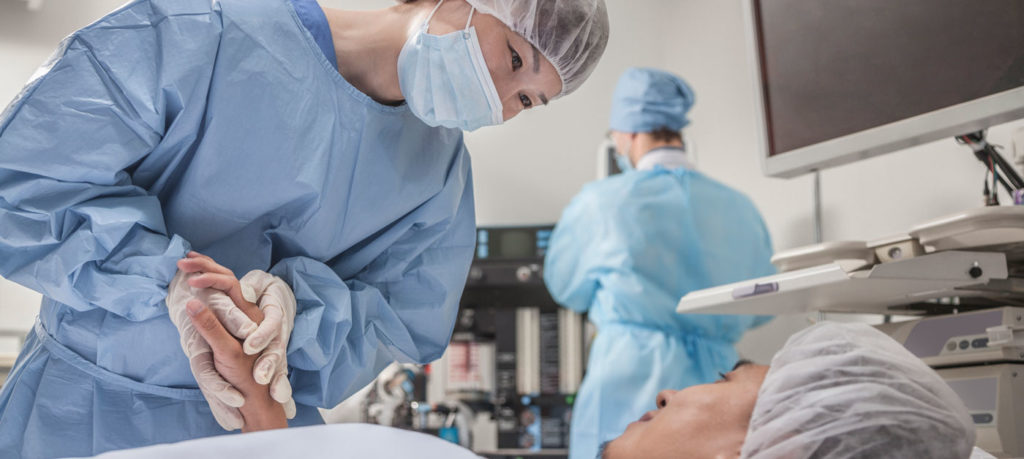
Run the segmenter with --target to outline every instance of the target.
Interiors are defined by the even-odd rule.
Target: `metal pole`
[[[813,198],[813,215],[814,221],[815,243],[821,243],[824,241],[823,232],[821,186],[820,171],[815,170],[813,176],[814,185]]]
[[[813,214],[814,224],[815,242],[820,244],[824,241],[823,230],[823,220],[820,171],[815,169],[813,176],[813,181],[814,185],[813,192]],[[826,314],[818,310],[817,317],[818,323],[827,319]]]

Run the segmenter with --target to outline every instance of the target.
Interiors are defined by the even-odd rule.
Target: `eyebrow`
[[[752,365],[752,362],[744,359],[737,362],[734,367],[731,371],[735,371],[744,366],[748,365]]]

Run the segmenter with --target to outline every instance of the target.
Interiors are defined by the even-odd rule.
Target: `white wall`
[[[500,128],[487,128],[466,136],[474,162],[478,222],[482,225],[545,223],[555,222],[564,206],[584,183],[594,178],[596,146],[606,131],[610,96],[619,74],[628,66],[658,66],[681,74],[695,87],[698,97],[687,136],[697,144],[698,165],[703,171],[748,194],[762,210],[778,250],[813,243],[811,180],[808,176],[789,180],[766,178],[761,173],[755,144],[753,82],[745,50],[740,0],[607,0],[613,28],[607,54],[590,81],[576,93],[547,107],[523,115]],[[946,140],[823,172],[822,176],[826,239],[869,239],[903,231],[917,223],[955,211],[978,206],[983,170],[967,149]],[[12,98],[64,35],[124,3],[120,0],[46,0],[42,11],[30,14],[19,1],[0,0],[0,104]],[[791,331],[807,324],[804,316],[777,322],[753,333],[740,347],[746,354],[765,360]],[[0,324],[19,324],[29,327],[39,297],[0,282]],[[391,5],[392,0],[322,0],[323,6],[362,9]],[[1024,126],[1024,121],[991,129],[990,139],[1010,146],[1010,134]]]

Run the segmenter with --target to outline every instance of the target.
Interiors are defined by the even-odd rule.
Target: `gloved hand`
[[[244,397],[217,372],[214,366],[212,349],[193,326],[186,309],[187,302],[193,298],[201,301],[211,310],[230,333],[237,337],[244,338],[250,336],[257,328],[256,323],[243,313],[228,296],[219,291],[205,288],[194,288],[188,284],[188,279],[196,275],[179,271],[169,284],[166,302],[171,320],[178,329],[181,337],[180,343],[184,352],[189,359],[191,369],[200,389],[210,405],[212,413],[220,425],[227,430],[237,430],[243,427],[244,421],[238,409],[244,404]]]
[[[244,340],[243,349],[246,354],[252,355],[263,352],[254,365],[253,378],[260,384],[270,384],[270,393],[272,398],[283,405],[288,419],[294,418],[296,409],[288,376],[287,359],[287,349],[294,322],[296,311],[296,299],[290,287],[284,280],[263,271],[253,270],[246,274],[240,281],[242,292],[246,300],[257,304],[265,317],[257,328]]]
[[[195,274],[187,279],[187,285],[195,289],[212,289],[227,295],[238,310],[249,315],[263,316],[255,319],[260,323],[255,328],[245,327],[246,334],[238,334],[225,323],[225,328],[238,338],[244,339],[243,349],[249,356],[264,352],[254,366],[253,379],[262,384],[270,384],[270,395],[283,406],[288,419],[295,417],[295,406],[291,396],[292,391],[287,376],[287,346],[293,326],[296,309],[296,301],[289,285],[281,279],[261,271],[252,271],[239,281],[230,269],[220,265],[208,256],[195,252],[190,252],[185,259],[179,260],[178,265],[180,272]],[[222,315],[214,309],[218,317]]]
[[[260,384],[270,384],[271,397],[282,404],[288,419],[294,418],[296,409],[287,372],[287,347],[294,321],[296,302],[290,287],[283,280],[262,271],[252,271],[239,281],[242,294],[246,300],[257,305],[263,313],[263,320],[258,326],[224,293],[214,288],[195,288],[188,281],[201,274],[179,271],[169,286],[167,303],[171,318],[181,334],[181,344],[199,386],[210,405],[215,418],[221,426],[228,430],[241,429],[244,423],[238,408],[244,404],[244,397],[215,370],[212,349],[194,328],[184,306],[193,298],[201,301],[216,315],[227,331],[240,339],[245,339],[243,349],[249,356],[263,352],[254,365],[253,378]]]

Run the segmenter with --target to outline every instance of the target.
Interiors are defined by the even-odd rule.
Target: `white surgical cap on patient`
[[[963,403],[936,373],[894,340],[867,324],[842,324],[825,322],[797,333],[772,360],[770,369],[759,392],[742,451],[742,458],[821,458],[838,459],[861,458],[968,458],[975,440],[974,426]]]
[[[591,74],[604,52],[609,34],[609,23],[604,0],[466,0],[481,12],[495,17],[528,41],[554,66],[562,81],[562,91],[558,96],[566,95],[576,90]]]

